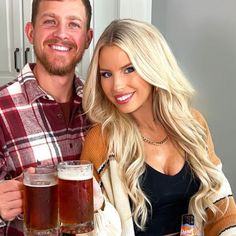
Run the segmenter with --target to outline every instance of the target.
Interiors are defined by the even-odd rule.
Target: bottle
[[[186,214],[182,215],[182,221],[181,225],[180,236],[194,236],[194,216],[191,214]]]

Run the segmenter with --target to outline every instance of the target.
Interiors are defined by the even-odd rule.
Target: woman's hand
[[[101,188],[98,183],[96,179],[93,176],[93,184],[94,200],[94,210],[95,212],[98,211],[98,210],[103,208],[104,203],[104,199],[103,194]]]

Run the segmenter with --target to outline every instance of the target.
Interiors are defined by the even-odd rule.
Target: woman
[[[191,107],[191,102],[194,90],[183,74],[163,37],[153,25],[130,19],[114,20],[105,30],[98,41],[94,52],[84,90],[83,106],[90,119],[96,124],[87,135],[81,159],[90,159],[95,165],[95,177],[100,181],[104,193],[119,213],[122,226],[122,235],[180,235],[181,219],[183,214],[193,214],[195,222],[195,235],[215,236],[220,235],[236,235],[236,207],[229,184],[221,169],[221,163],[215,153],[212,141],[207,124],[202,115]]]

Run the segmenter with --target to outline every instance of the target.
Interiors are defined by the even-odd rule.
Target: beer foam
[[[52,182],[38,181],[32,181],[29,183],[25,183],[24,181],[24,185],[30,187],[49,187],[57,185],[57,182]]]
[[[79,181],[86,180],[93,178],[93,174],[89,172],[77,171],[79,170],[72,170],[68,169],[66,170],[60,170],[58,173],[58,177],[59,179],[70,180],[75,180]]]

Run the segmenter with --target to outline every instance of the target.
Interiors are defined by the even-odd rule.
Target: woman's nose
[[[118,74],[120,75],[116,75],[114,76],[113,85],[113,89],[116,91],[122,90],[126,85],[126,83],[125,79],[122,75]]]

